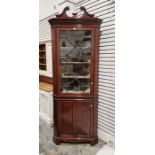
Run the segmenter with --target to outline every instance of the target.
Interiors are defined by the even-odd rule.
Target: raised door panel
[[[73,102],[67,101],[57,101],[55,106],[56,106],[57,111],[56,118],[57,124],[56,122],[57,126],[58,124],[57,131],[58,136],[63,137],[73,137]]]
[[[92,118],[92,102],[90,101],[77,101],[75,104],[75,131],[76,137],[91,137],[92,133],[92,120],[91,122]]]

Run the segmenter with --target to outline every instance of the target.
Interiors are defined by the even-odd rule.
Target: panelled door
[[[57,128],[57,132],[58,136],[63,137],[73,137],[73,122],[74,122],[73,118],[73,114],[74,108],[73,109],[74,103],[71,101],[57,101],[55,105],[55,110],[57,114],[56,117],[55,122],[56,120]]]
[[[56,117],[57,131],[58,136],[63,137],[78,137],[91,137],[92,135],[92,106],[93,104],[89,101],[85,101],[85,100],[83,101],[57,101],[55,107],[57,113]]]
[[[92,133],[92,118],[91,120],[92,114],[92,107],[93,103],[92,105],[91,101],[76,101],[75,106],[75,133],[77,137],[91,137]]]

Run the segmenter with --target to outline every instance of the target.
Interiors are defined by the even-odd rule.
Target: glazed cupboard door
[[[89,95],[91,92],[91,85],[92,77],[91,73],[92,69],[92,58],[91,60],[92,52],[92,30],[71,30],[67,29],[67,30],[63,29],[59,29],[58,32],[59,43],[58,46],[59,67],[60,73],[58,73],[59,80],[58,91],[59,89],[59,94],[64,95],[70,95],[68,94],[75,95]]]

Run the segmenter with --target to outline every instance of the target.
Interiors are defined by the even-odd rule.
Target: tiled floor
[[[53,128],[52,128],[46,123],[41,119],[40,120],[39,130],[40,134],[39,136],[40,140],[39,145],[40,150],[39,148],[40,155],[95,155],[98,150],[105,144],[103,141],[99,140],[98,144],[97,144],[94,146],[90,146],[90,144],[76,144],[62,143],[59,145],[54,144],[52,140],[53,134]]]

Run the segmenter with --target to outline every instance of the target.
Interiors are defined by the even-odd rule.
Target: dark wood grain
[[[65,7],[61,14],[56,15],[56,18],[53,18],[47,21],[52,25],[56,25],[61,24],[65,25],[72,24],[77,24],[81,23],[79,24],[91,25],[89,24],[100,25],[102,21],[102,20],[96,17],[95,18],[93,14],[89,14],[85,8],[86,7],[81,6],[80,8],[82,12],[83,11],[84,12],[82,16],[78,17],[77,18],[77,13],[73,13],[73,16],[72,17],[68,16],[66,12],[70,9],[69,8],[68,6],[66,7]]]
[[[39,75],[39,81],[41,82],[45,82],[51,84],[53,84],[53,78],[52,77],[42,76],[44,75]]]
[[[76,122],[75,127],[75,132],[77,137],[90,137],[92,136],[91,125],[92,107],[93,103],[92,103],[89,101],[76,101],[75,106],[75,124]]]
[[[73,137],[73,109],[74,111],[73,106],[73,102],[71,101],[57,101],[55,105],[57,108],[56,107],[57,111],[57,113],[60,115],[56,115],[57,119],[58,129],[62,129],[60,130],[58,130],[58,136],[63,137]]]

